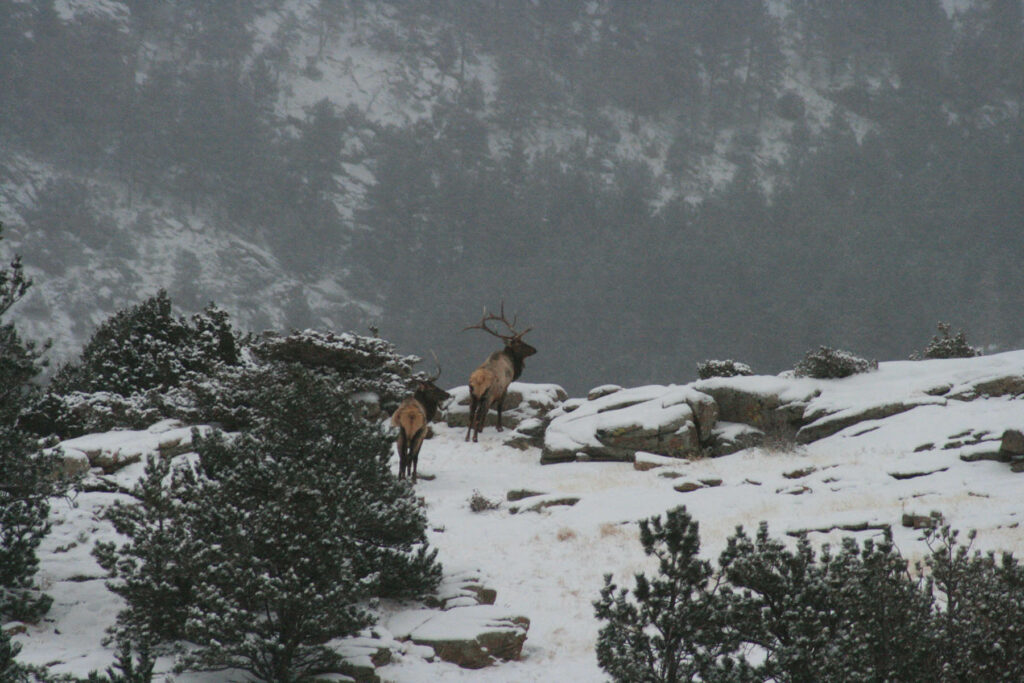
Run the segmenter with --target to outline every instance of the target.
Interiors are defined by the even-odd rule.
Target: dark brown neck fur
[[[426,411],[426,418],[427,422],[433,421],[438,409],[439,402],[428,397],[428,395],[421,389],[419,389],[414,392],[414,398],[422,404]]]
[[[506,346],[502,351],[511,361],[513,368],[513,380],[517,380],[521,375],[524,369],[524,358],[517,355],[511,347]]]

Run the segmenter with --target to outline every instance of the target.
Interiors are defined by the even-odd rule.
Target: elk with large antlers
[[[505,318],[503,302],[500,315],[488,314],[485,308],[481,322],[467,327],[463,330],[480,329],[502,340],[505,344],[504,349],[495,352],[471,374],[469,381],[471,401],[469,417],[469,424],[465,440],[469,441],[471,433],[474,443],[483,428],[487,414],[491,406],[497,405],[497,430],[502,431],[502,414],[503,404],[509,384],[520,377],[524,367],[524,359],[536,353],[536,349],[523,341],[522,337],[533,328],[528,328],[520,332],[516,331],[516,316],[511,323]],[[511,334],[502,334],[487,325],[492,321],[500,323],[508,329]]]
[[[452,396],[435,385],[442,371],[438,362],[436,374],[424,380],[417,380],[414,395],[403,400],[392,416],[390,421],[399,431],[397,442],[399,458],[399,479],[403,478],[410,473],[414,483],[417,478],[418,455],[429,424],[433,419],[440,404]]]

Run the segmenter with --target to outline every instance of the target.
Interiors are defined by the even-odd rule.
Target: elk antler
[[[465,327],[463,331],[471,329],[481,329],[501,339],[507,343],[517,339],[520,339],[533,328],[530,327],[520,332],[516,332],[517,315],[514,315],[512,323],[508,321],[504,313],[504,304],[502,300],[500,312],[500,315],[489,314],[485,307],[483,311],[483,316],[481,320],[478,324]],[[510,330],[511,334],[504,335],[494,330],[487,326],[488,321],[497,321],[503,324]]]
[[[442,369],[439,361],[437,357],[435,352],[431,349],[431,353],[435,361],[437,371],[435,375],[429,376],[426,381],[429,383],[433,383],[437,381],[441,375]]]

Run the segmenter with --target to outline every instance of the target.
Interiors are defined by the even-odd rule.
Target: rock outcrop
[[[507,429],[514,429],[526,420],[535,419],[540,421],[541,431],[547,422],[547,416],[567,398],[567,394],[562,387],[554,384],[537,384],[513,382],[506,393],[503,410],[503,426]],[[444,412],[443,419],[449,427],[468,428],[470,399],[468,387],[463,385],[449,390],[453,397]],[[497,422],[497,410],[493,409],[488,412],[484,425],[494,427]]]
[[[479,605],[466,607],[457,607],[446,611],[426,610],[413,610],[401,613],[389,620],[388,627],[396,638],[431,647],[440,659],[468,669],[477,669],[489,666],[500,660],[508,661],[518,659],[527,636],[530,623],[529,618],[508,613],[508,611],[491,605]]]
[[[592,392],[595,398],[572,406],[572,411],[555,411],[545,433],[541,463],[567,462],[582,457],[592,460],[612,460],[633,462],[637,451],[682,458],[701,455],[703,446],[711,437],[718,418],[718,409],[713,398],[688,386],[671,386],[652,385],[608,392]]]

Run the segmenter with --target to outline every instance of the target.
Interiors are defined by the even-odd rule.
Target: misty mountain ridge
[[[974,342],[1005,349],[1024,342],[1019,320],[1021,187],[1021,69],[1020,7],[982,2],[865,10],[810,3],[739,3],[725,7],[635,6],[623,3],[261,3],[235,8],[105,1],[12,4],[3,10],[7,32],[0,73],[12,86],[0,103],[0,127],[9,143],[0,157],[0,216],[6,227],[5,253],[21,253],[37,284],[15,312],[27,338],[54,338],[56,359],[74,354],[99,321],[163,287],[186,314],[213,300],[249,330],[313,327],[364,330],[371,324],[411,352],[439,348],[447,373],[466,374],[484,350],[479,340],[457,332],[504,298],[533,325],[540,350],[529,373],[580,390],[598,380],[628,383],[692,378],[695,361],[715,355],[738,357],[766,371],[787,367],[802,351],[828,342],[879,358],[904,358],[945,318],[968,328]],[[590,362],[577,368],[581,342]]]

